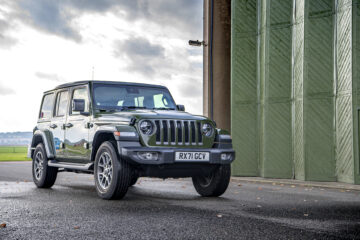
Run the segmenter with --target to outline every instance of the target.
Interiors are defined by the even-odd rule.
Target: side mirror
[[[79,112],[81,113],[85,111],[85,100],[83,99],[73,99],[72,102],[72,112]]]
[[[178,105],[176,106],[178,111],[185,111],[185,106],[183,105]]]

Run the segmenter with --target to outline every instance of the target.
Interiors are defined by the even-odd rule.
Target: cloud
[[[191,78],[187,79],[189,80],[183,81],[181,82],[181,86],[179,89],[182,97],[187,98],[197,98],[200,96],[202,96],[202,85],[201,79]]]
[[[119,14],[119,11],[124,12],[129,20],[134,21],[146,19],[148,21],[156,22],[162,25],[169,25],[173,27],[192,32],[199,32],[199,26],[202,26],[202,20],[197,16],[202,15],[203,7],[203,0],[147,0],[77,0],[75,1],[69,0],[67,1],[63,1],[65,4],[82,12],[89,12],[98,13],[111,12],[115,14]]]
[[[2,86],[0,83],[0,96],[10,95],[15,94],[15,91],[13,89],[5,87],[6,86]]]
[[[8,35],[8,31],[13,27],[11,23],[7,21],[0,19],[0,47],[5,48],[11,47],[17,43],[17,40],[12,37]]]
[[[35,75],[37,77],[41,79],[51,80],[52,81],[61,82],[62,80],[57,74],[53,74],[40,72],[36,72]]]
[[[115,47],[114,54],[116,57],[125,58],[129,61],[128,69],[132,71],[136,71],[145,75],[152,75],[155,73],[155,69],[160,66],[157,64],[159,59],[163,59],[165,50],[161,45],[154,44],[149,42],[146,38],[137,37],[133,37],[123,41],[115,41]]]
[[[202,23],[203,25],[201,18],[197,17],[202,15],[203,7],[203,0],[177,0],[173,1],[165,0],[155,1],[147,0],[152,3],[149,7],[150,16],[152,20],[160,24],[170,25],[176,28],[185,33],[195,36],[201,36]]]
[[[19,9],[20,11],[19,16],[21,20],[25,23],[29,24],[36,28],[40,30],[70,39],[77,41],[77,42],[81,40],[81,37],[77,30],[72,26],[72,21],[74,17],[66,6],[61,4],[61,1],[36,0],[23,0],[19,2]]]
[[[102,13],[110,11],[115,12],[122,9],[126,11],[131,13],[132,16],[137,15],[137,12],[141,9],[144,4],[146,5],[147,4],[143,1],[135,0],[120,0],[122,1],[116,0],[75,0],[77,1],[70,0],[66,0],[68,1],[63,1],[64,3],[73,7],[80,11],[85,12]]]
[[[30,25],[39,30],[79,42],[81,41],[80,29],[75,23],[76,18],[86,13],[103,14],[110,12],[117,16],[121,16],[121,13],[125,14],[125,18],[131,22],[139,21],[150,22],[172,28],[189,37],[201,37],[201,32],[202,20],[197,16],[202,15],[202,0],[159,0],[155,1],[151,0],[66,0],[59,1],[39,0],[20,0],[16,2],[8,5],[15,9],[14,16],[23,23]]]

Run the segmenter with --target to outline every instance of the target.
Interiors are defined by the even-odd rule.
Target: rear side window
[[[49,119],[51,116],[53,105],[54,94],[52,93],[50,94],[48,94],[43,97],[43,101],[42,102],[40,114],[39,118],[42,119]]]
[[[56,107],[55,116],[59,117],[64,116],[65,116],[68,108],[67,109],[68,99],[68,91],[62,91],[57,94]]]

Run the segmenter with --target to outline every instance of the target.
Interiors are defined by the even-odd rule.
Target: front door
[[[89,95],[87,86],[81,86],[79,87],[74,87],[71,91],[71,98],[69,112],[69,116],[67,117],[67,121],[65,125],[66,129],[65,138],[65,146],[67,158],[72,162],[83,163],[89,162],[91,153],[89,145],[89,126],[90,116],[79,113],[72,110],[72,105],[73,99],[81,99],[85,100],[85,108],[84,112],[89,113]]]
[[[50,127],[53,137],[54,144],[56,152],[55,158],[60,161],[65,159],[66,158],[65,149],[65,129],[64,125],[66,122],[67,113],[68,105],[68,101],[69,95],[68,90],[62,90],[64,91],[59,91],[56,96],[55,108],[54,115],[51,121],[50,126]]]

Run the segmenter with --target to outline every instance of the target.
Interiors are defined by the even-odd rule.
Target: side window
[[[55,116],[59,117],[64,116],[65,116],[68,108],[67,109],[68,99],[68,91],[62,91],[57,94],[56,107]]]
[[[89,100],[87,88],[78,88],[74,90],[73,93],[72,99],[84,99],[85,101],[85,112],[89,112]],[[79,112],[72,112],[72,110],[71,109],[71,114],[74,115],[78,115],[81,113]]]
[[[39,118],[42,119],[49,119],[51,117],[54,95],[53,93],[46,95],[43,97],[43,101],[41,107],[40,115]]]

